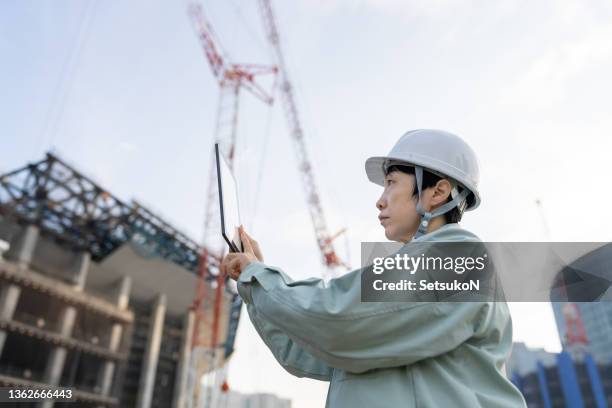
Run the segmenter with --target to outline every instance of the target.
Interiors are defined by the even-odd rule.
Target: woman
[[[512,327],[507,305],[503,302],[361,302],[361,270],[356,270],[325,284],[319,279],[294,281],[278,268],[265,265],[258,244],[241,228],[244,253],[226,255],[221,266],[222,271],[238,281],[238,290],[247,307],[251,321],[280,364],[291,374],[330,382],[326,408],[382,407],[525,407],[525,401],[520,393],[505,376],[504,367],[512,346]],[[479,242],[478,237],[458,226],[464,211],[474,210],[480,203],[478,188],[479,171],[476,156],[470,147],[456,135],[437,130],[416,130],[404,134],[386,157],[373,157],[366,161],[366,172],[371,181],[384,186],[384,191],[376,203],[381,223],[389,240],[406,243],[409,251],[411,242]]]

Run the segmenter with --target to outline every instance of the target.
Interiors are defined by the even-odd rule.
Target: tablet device
[[[239,234],[239,228],[241,224],[240,218],[237,185],[234,176],[228,163],[220,152],[219,143],[215,143],[215,153],[220,211],[222,236],[230,248],[230,252],[243,252],[243,249]]]

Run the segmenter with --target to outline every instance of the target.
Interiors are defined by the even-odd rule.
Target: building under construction
[[[0,386],[38,387],[49,386],[72,387],[79,407],[190,407],[192,397],[188,383],[194,381],[191,361],[195,312],[192,306],[202,251],[201,246],[137,202],[125,203],[55,156],[48,153],[45,159],[0,176],[0,311]],[[240,299],[229,289],[224,289],[217,313],[219,333],[216,345],[221,364],[231,355],[240,311]],[[199,343],[206,343],[213,319],[213,303],[219,259],[211,256],[206,261],[208,270]],[[54,406],[50,401],[29,406]],[[68,403],[54,402],[57,408]]]

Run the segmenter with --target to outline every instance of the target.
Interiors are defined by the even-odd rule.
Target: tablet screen
[[[215,142],[215,153],[217,168],[217,173],[219,196],[222,233],[224,239],[230,247],[231,252],[242,252],[242,247],[239,235],[239,228],[241,224],[240,218],[238,196],[238,191],[236,181],[229,165],[219,148],[219,144]]]

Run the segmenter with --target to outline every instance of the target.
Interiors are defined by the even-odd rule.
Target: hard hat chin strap
[[[451,196],[454,198],[450,201],[430,212],[425,211],[421,204],[421,198],[423,179],[423,168],[420,166],[415,166],[415,174],[418,196],[418,201],[416,209],[421,216],[419,227],[413,239],[419,238],[427,233],[427,230],[430,220],[435,217],[446,213],[456,207],[463,207],[466,201],[469,191],[465,189],[459,193],[456,182],[454,180],[450,180],[452,187]]]

